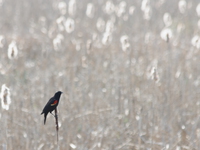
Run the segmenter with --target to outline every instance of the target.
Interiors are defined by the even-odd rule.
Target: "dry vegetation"
[[[124,1],[104,0],[91,1],[85,0],[71,0],[67,1],[55,0],[44,1],[40,0],[0,0],[0,84],[5,89],[1,91],[2,108],[0,110],[0,122],[1,126],[0,137],[0,149],[7,150],[48,150],[53,149],[68,150],[72,149],[83,150],[185,150],[198,150],[200,146],[200,99],[199,95],[200,73],[200,54],[199,50],[200,46],[200,7],[198,0],[181,0],[177,1],[171,0],[128,0]],[[49,114],[45,127],[43,123],[43,118],[40,114],[48,99],[58,90],[64,91],[58,108],[60,125],[58,146],[56,140],[55,118]],[[4,105],[9,105],[9,108],[2,109]],[[10,94],[11,104],[7,101]]]

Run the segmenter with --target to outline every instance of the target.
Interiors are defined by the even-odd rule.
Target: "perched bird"
[[[54,109],[55,111],[55,109],[58,105],[60,98],[60,97],[62,93],[63,92],[59,91],[57,92],[56,92],[54,96],[51,98],[50,99],[45,106],[41,114],[41,115],[44,114],[44,123],[45,125],[47,114],[50,112],[53,116],[52,112]]]

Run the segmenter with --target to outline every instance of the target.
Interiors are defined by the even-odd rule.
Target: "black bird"
[[[51,98],[50,99],[45,106],[41,114],[41,115],[44,114],[44,123],[45,125],[47,114],[50,112],[53,116],[52,111],[57,107],[59,103],[60,97],[62,93],[63,92],[59,91],[55,93],[55,95]]]

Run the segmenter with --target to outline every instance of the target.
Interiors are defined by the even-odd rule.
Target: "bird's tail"
[[[47,113],[44,113],[44,126],[46,122]]]

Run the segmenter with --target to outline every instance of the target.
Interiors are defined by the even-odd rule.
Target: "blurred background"
[[[0,0],[0,84],[1,92],[0,125],[0,149],[7,150],[53,150],[57,149],[64,150],[151,150],[198,150],[200,146],[200,102],[199,98],[200,70],[199,65],[200,61],[200,4],[198,0],[134,0],[127,0],[123,1],[117,0],[98,0],[94,1],[84,0]],[[58,108],[59,126],[59,142],[57,143],[55,124],[55,120],[52,115],[48,115],[46,125],[43,124],[43,117],[40,113],[51,96],[58,90],[63,91]]]

